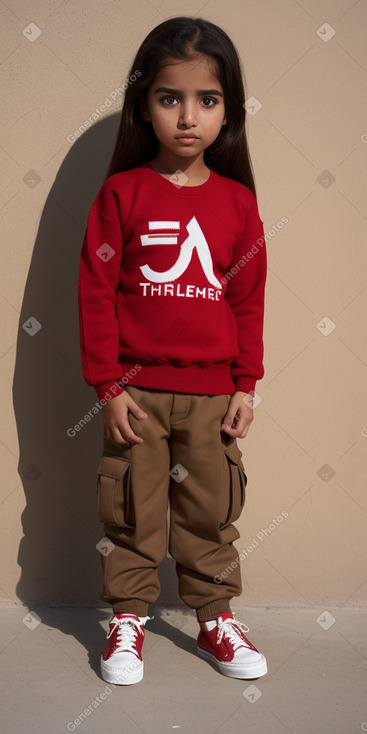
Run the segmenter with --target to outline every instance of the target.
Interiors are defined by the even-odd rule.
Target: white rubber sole
[[[233,663],[226,663],[218,661],[215,656],[203,648],[197,645],[197,652],[200,657],[214,664],[217,669],[224,675],[227,677],[242,679],[255,679],[264,675],[267,673],[267,664],[266,659],[262,654],[260,660],[255,663],[250,663],[246,665],[241,665]]]
[[[139,682],[143,679],[144,667],[143,661],[138,661],[132,665],[128,666],[125,668],[118,668],[111,666],[101,657],[101,673],[103,680],[109,683],[117,685],[131,685]]]

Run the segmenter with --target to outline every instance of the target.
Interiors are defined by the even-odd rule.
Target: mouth
[[[189,135],[186,135],[182,136],[178,136],[176,139],[183,145],[187,147],[190,145],[194,144],[198,139],[198,137],[193,135],[187,136]]]

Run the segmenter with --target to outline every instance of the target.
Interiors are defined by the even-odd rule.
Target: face
[[[194,61],[186,62],[171,58],[165,59],[163,67],[157,74],[147,93],[147,102],[142,104],[141,111],[144,119],[151,122],[155,133],[160,143],[160,152],[168,152],[177,156],[188,158],[202,153],[219,135],[222,125],[226,123],[223,88],[214,74],[213,66],[209,58],[200,54]],[[188,134],[192,137],[181,137]]]

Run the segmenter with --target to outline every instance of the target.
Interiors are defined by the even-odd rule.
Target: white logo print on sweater
[[[195,216],[194,215],[186,226],[188,235],[181,246],[179,255],[174,265],[166,271],[160,272],[155,271],[147,264],[140,267],[141,272],[150,283],[140,283],[144,290],[144,295],[156,293],[160,295],[176,295],[207,298],[218,300],[219,292],[214,295],[214,288],[201,289],[194,286],[186,286],[186,292],[180,291],[179,285],[175,286],[176,294],[172,282],[180,278],[190,264],[194,249],[196,249],[201,266],[208,281],[216,288],[221,289],[221,284],[214,274],[212,260],[208,244]],[[149,231],[160,230],[157,234],[141,235],[141,242],[142,246],[153,245],[178,245],[178,234],[168,234],[162,230],[180,230],[180,221],[149,221]],[[168,284],[162,290],[161,286],[154,288],[151,283]]]

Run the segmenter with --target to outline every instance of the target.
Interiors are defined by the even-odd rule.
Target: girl
[[[234,619],[229,600],[241,594],[240,561],[233,543],[240,535],[232,523],[239,518],[245,501],[246,477],[236,439],[246,437],[253,417],[252,401],[256,380],[263,376],[263,322],[266,263],[263,223],[259,215],[245,131],[245,100],[238,55],[226,32],[201,18],[178,17],[165,21],[149,33],[137,53],[129,77],[116,144],[106,178],[91,208],[81,255],[79,278],[79,310],[82,366],[86,383],[93,386],[103,407],[104,445],[98,472],[99,513],[108,542],[101,557],[103,569],[102,600],[112,605],[113,613],[101,661],[102,678],[111,684],[133,684],[143,679],[142,648],[149,604],[157,600],[160,590],[158,568],[168,551],[176,562],[180,598],[195,611],[200,628],[197,644],[198,655],[214,664],[224,676],[254,679],[267,673],[266,659],[246,638],[247,627]],[[171,520],[167,530],[167,509]]]

